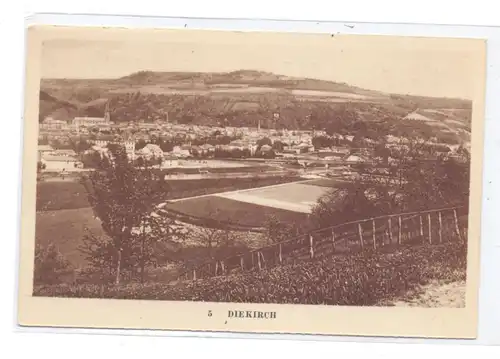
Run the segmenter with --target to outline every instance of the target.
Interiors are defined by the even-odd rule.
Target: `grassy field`
[[[252,303],[309,304],[364,306],[387,306],[388,301],[403,297],[409,292],[418,292],[422,286],[437,280],[443,283],[464,282],[466,274],[466,244],[454,242],[440,245],[427,245],[402,247],[395,252],[388,253],[368,251],[354,255],[342,256],[316,261],[308,261],[261,271],[204,280],[181,282],[174,286],[157,283],[142,285],[130,285],[101,287],[94,285],[72,285],[38,286],[34,288],[34,295],[41,296],[73,297],[160,300],[175,300]]]
[[[36,207],[37,211],[51,211],[65,209],[72,209],[85,208],[90,206],[87,196],[87,193],[83,185],[76,181],[49,181],[47,182],[39,182],[37,185],[37,198]]]
[[[167,181],[168,185],[169,191],[165,198],[168,199],[176,199],[201,195],[204,195],[237,190],[255,188],[291,182],[299,181],[301,177],[289,176],[275,176],[277,177],[259,178],[240,178],[236,179],[230,178],[209,179],[179,180]]]
[[[81,256],[77,249],[86,233],[86,228],[96,235],[103,235],[102,229],[98,220],[94,218],[93,212],[88,202],[85,188],[79,182],[67,181],[53,181],[51,182],[39,182],[37,186],[37,207],[36,232],[36,243],[44,245],[54,243],[62,254],[74,265],[78,267],[85,264],[85,260]],[[299,178],[291,177],[276,177],[272,178],[262,178],[224,179],[183,180],[169,181],[170,192],[166,194],[166,198],[179,198],[198,195],[264,186],[295,181]],[[233,216],[242,216],[241,211]],[[258,223],[258,219],[256,218],[252,223]]]
[[[90,207],[85,208],[57,210],[41,212],[37,213],[36,220],[36,232],[35,239],[36,243],[45,246],[52,242],[64,256],[68,260],[76,267],[85,265],[86,261],[78,250],[78,247],[82,242],[83,237],[90,232],[95,235],[99,236],[104,234],[99,221],[94,218],[93,211]]]
[[[233,178],[209,179],[179,180],[167,181],[168,185],[168,191],[165,195],[165,199],[175,199],[200,195],[266,186],[297,181],[300,180],[300,177],[290,176],[277,176],[265,178],[245,178],[231,179]],[[37,211],[49,211],[71,209],[86,208],[90,206],[84,186],[76,181],[51,181],[37,183],[37,201],[36,205]]]
[[[351,182],[340,180],[334,179],[330,179],[324,178],[326,179],[316,179],[308,181],[303,182],[303,184],[305,184],[315,186],[325,187],[336,188],[340,188],[347,187],[350,183]]]
[[[215,196],[206,196],[167,204],[166,209],[185,214],[199,218],[210,218],[217,221],[228,222],[246,226],[261,227],[269,216],[274,215],[282,222],[291,223],[299,223],[307,219],[306,214],[247,203],[232,200]]]

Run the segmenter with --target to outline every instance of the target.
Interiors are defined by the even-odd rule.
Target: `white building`
[[[41,161],[45,166],[45,171],[58,171],[56,172],[74,171],[75,169],[82,168],[83,164],[74,157],[65,156],[47,155],[42,157]]]
[[[172,153],[177,156],[183,157],[187,157],[190,156],[190,147],[188,146],[175,146],[173,149]]]
[[[154,144],[147,144],[146,146],[141,149],[136,151],[136,155],[142,157],[146,159],[159,158],[163,158],[163,152],[159,146]]]

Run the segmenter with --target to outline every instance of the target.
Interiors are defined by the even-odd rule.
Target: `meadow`
[[[52,242],[64,256],[76,267],[85,266],[85,260],[79,252],[78,247],[85,235],[91,233],[96,236],[104,235],[100,222],[96,219],[88,201],[85,187],[77,181],[49,181],[37,183],[36,244],[47,245]],[[269,178],[212,179],[192,180],[183,180],[167,181],[168,187],[165,199],[171,199],[258,187],[296,181],[300,178],[292,177],[273,177]],[[262,226],[265,216],[260,216],[252,222]],[[235,216],[242,216],[241,211]],[[191,256],[187,251],[185,256]],[[219,202],[217,206],[224,205]]]
[[[165,198],[168,199],[176,199],[223,192],[248,189],[299,181],[301,177],[295,176],[275,176],[271,177],[260,177],[238,178],[217,178],[185,180],[177,180],[167,181],[168,191]]]
[[[208,222],[214,221],[223,224],[233,224],[245,227],[251,227],[260,228],[270,216],[275,216],[281,223],[299,223],[307,219],[307,214],[248,203],[228,199],[214,195],[183,200],[169,203],[164,207],[167,211],[186,215],[193,218]]]
[[[100,236],[105,235],[98,220],[94,216],[92,208],[86,207],[87,208],[69,209],[63,209],[40,212],[36,214],[36,228],[35,241],[37,245],[46,246],[52,242],[57,248],[74,267],[80,267],[86,265],[86,261],[77,248],[82,244],[82,240],[86,234],[92,234],[96,236]]]
[[[36,207],[37,211],[50,211],[72,209],[85,208],[90,207],[85,187],[77,181],[52,181],[42,182],[44,181],[37,183]]]

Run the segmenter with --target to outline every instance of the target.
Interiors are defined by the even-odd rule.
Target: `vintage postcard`
[[[475,338],[477,327],[482,156],[486,54],[486,40],[474,39],[162,29],[86,28],[36,25],[28,29],[18,317],[21,326],[159,329],[177,330],[453,338]]]

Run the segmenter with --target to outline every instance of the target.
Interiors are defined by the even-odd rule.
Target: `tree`
[[[345,188],[331,192],[320,198],[312,213],[312,218],[317,226],[325,227],[349,221],[381,215],[402,212],[426,210],[441,207],[468,204],[470,177],[470,161],[466,156],[459,159],[453,158],[445,154],[438,154],[429,147],[426,141],[419,139],[404,141],[404,146],[400,147],[398,158],[389,164],[390,173],[385,176],[374,175],[370,173],[363,175]],[[386,164],[382,163],[382,169],[387,169]]]
[[[99,152],[95,151],[94,152],[88,153],[81,155],[81,160],[83,164],[84,168],[100,168],[101,164],[104,160],[103,161],[103,157]]]
[[[330,147],[332,143],[331,139],[329,137],[323,136],[316,136],[312,138],[312,145],[317,149],[321,148]]]
[[[87,247],[89,257],[95,256],[97,265],[106,266],[114,276],[116,285],[120,283],[123,270],[133,271],[138,262],[136,229],[144,225],[144,221],[150,216],[153,208],[153,202],[159,194],[157,190],[157,184],[159,180],[152,170],[148,167],[139,169],[129,162],[124,147],[110,148],[110,159],[102,164],[100,169],[90,173],[88,180],[84,180],[84,184],[87,190],[90,202],[96,215],[100,220],[104,231],[110,239],[98,244],[94,240],[92,245]]]
[[[303,233],[307,230],[308,223],[288,223],[280,221],[279,218],[274,215],[269,215],[266,219],[264,226],[265,230],[265,236],[268,243],[269,244],[281,242],[289,239],[293,236]]]
[[[372,215],[374,211],[374,206],[366,196],[367,187],[358,181],[345,188],[332,190],[323,196],[319,198],[317,203],[313,208],[311,216],[313,222],[316,227],[321,228],[328,227],[357,219],[368,217]]]
[[[168,218],[155,215],[146,215],[141,222],[139,227],[133,231],[135,264],[140,273],[140,280],[142,284],[145,280],[146,267],[157,263],[163,259],[171,257],[172,249],[167,245],[173,241],[177,243],[183,242],[186,238],[188,233],[183,226],[176,226],[172,220]]]
[[[144,139],[140,139],[136,142],[135,146],[135,150],[139,150],[143,148],[147,145],[146,141]]]
[[[374,156],[381,158],[384,164],[387,164],[391,153],[390,154],[390,150],[387,148],[386,147],[384,142],[377,144],[374,149]]]
[[[162,151],[165,152],[170,152],[172,151],[174,146],[172,142],[168,140],[160,140],[159,143],[159,145]]]
[[[272,141],[268,137],[264,137],[264,138],[257,140],[256,145],[257,143],[257,149],[259,149],[263,146],[265,145],[272,146]]]
[[[278,152],[282,152],[284,148],[284,143],[282,141],[278,140],[277,140],[273,142],[272,146],[274,150]]]
[[[139,167],[143,167],[145,165],[145,161],[143,157],[141,156],[137,158],[136,161],[136,165]]]
[[[209,206],[206,207],[206,215],[207,219],[205,224],[194,229],[191,235],[206,251],[205,257],[212,259],[217,258],[220,251],[228,248],[234,245],[236,239],[232,231],[231,231],[225,226],[224,222],[228,222],[227,218],[223,219],[219,209]]]

